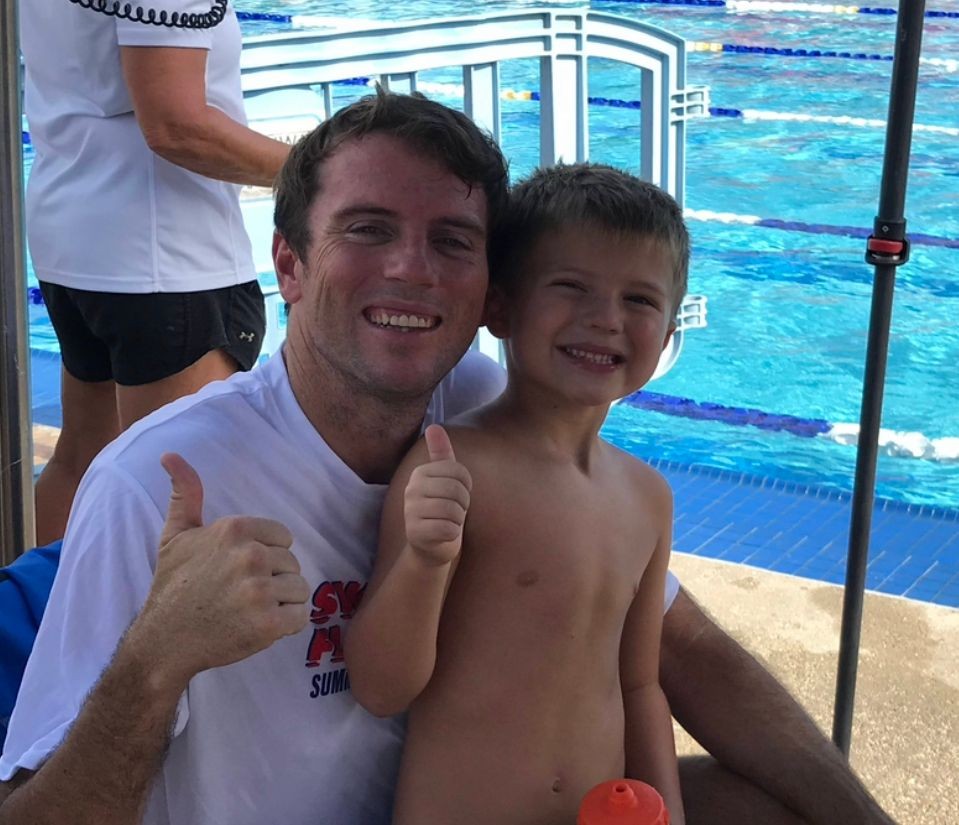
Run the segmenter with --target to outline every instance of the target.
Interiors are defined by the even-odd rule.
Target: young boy
[[[672,497],[666,481],[650,467],[597,437],[611,403],[646,384],[675,328],[674,316],[686,289],[689,240],[678,204],[658,188],[609,167],[583,164],[542,169],[516,187],[493,254],[486,326],[506,342],[508,387],[497,400],[449,423],[449,434],[434,424],[407,457],[390,485],[382,520],[380,549],[371,581],[345,643],[352,693],[372,713],[389,716],[409,708],[408,729],[394,809],[395,825],[572,825],[584,793],[600,781],[627,776],[648,781],[664,796],[674,825],[684,822],[669,709],[657,679],[666,569],[671,541]]]

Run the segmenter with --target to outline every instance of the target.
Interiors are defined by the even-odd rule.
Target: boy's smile
[[[512,385],[585,406],[605,405],[643,386],[654,373],[661,354],[675,327],[673,320],[674,275],[672,259],[666,246],[648,238],[625,236],[587,227],[549,231],[537,239],[520,270],[512,292],[492,314],[505,313],[508,351]]]
[[[565,346],[560,348],[566,355],[585,368],[591,368],[601,371],[611,371],[626,360],[619,352],[609,350],[605,348],[584,345],[582,346]]]

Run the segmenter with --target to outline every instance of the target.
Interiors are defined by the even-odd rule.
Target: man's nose
[[[427,241],[409,238],[402,240],[394,244],[387,259],[384,275],[388,280],[396,280],[420,286],[434,286],[438,284],[440,275],[439,268]]]

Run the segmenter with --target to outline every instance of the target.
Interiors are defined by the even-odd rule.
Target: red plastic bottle
[[[637,780],[627,779],[619,779],[601,783],[589,791],[582,800],[577,820],[577,825],[669,825],[669,815],[662,797],[652,786]]]

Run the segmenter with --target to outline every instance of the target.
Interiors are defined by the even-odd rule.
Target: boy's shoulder
[[[447,430],[457,460],[466,465],[471,473],[501,476],[505,462],[510,462],[514,465],[522,460],[523,455],[530,455],[529,442],[513,426],[513,422],[507,417],[501,416],[491,404],[455,417],[442,425]]]
[[[470,411],[452,419],[443,425],[449,434],[454,451],[475,454],[479,456],[507,449],[508,438],[504,437],[503,432],[490,424],[488,420],[474,411]]]
[[[647,462],[604,440],[608,460],[615,463],[617,470],[623,474],[625,482],[634,490],[641,490],[648,495],[652,494],[672,500],[672,492],[668,481],[661,473]]]

